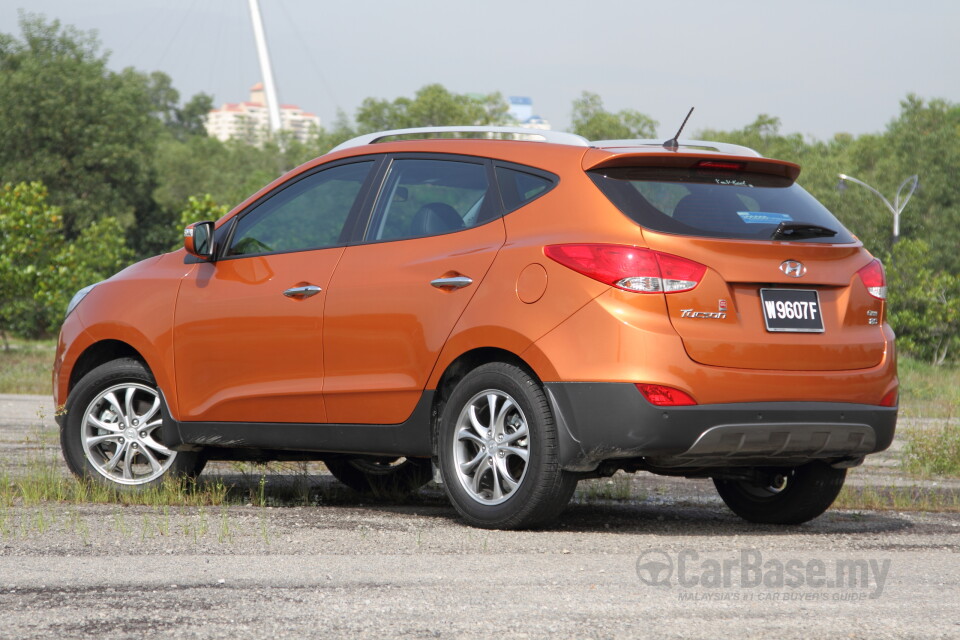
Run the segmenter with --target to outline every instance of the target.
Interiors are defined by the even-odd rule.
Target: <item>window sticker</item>
[[[741,179],[723,179],[715,178],[715,183],[719,185],[728,186],[736,186],[754,188],[754,186],[745,180]]]
[[[777,225],[783,222],[788,222],[794,219],[788,214],[764,212],[738,211],[737,214],[746,224],[754,224]]]

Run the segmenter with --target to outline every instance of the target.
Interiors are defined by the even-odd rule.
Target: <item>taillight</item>
[[[884,269],[880,260],[875,259],[869,264],[857,272],[866,287],[869,294],[874,297],[882,300],[886,299],[887,293],[887,289]]]
[[[591,278],[627,291],[646,293],[670,293],[690,290],[697,286],[706,271],[706,266],[684,258],[651,250],[622,245],[600,244],[565,244],[544,246],[545,255],[563,265]]]
[[[650,403],[656,406],[691,406],[697,404],[695,400],[688,394],[680,390],[664,385],[636,383],[636,387]]]

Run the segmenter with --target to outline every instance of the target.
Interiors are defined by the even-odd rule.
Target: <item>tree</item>
[[[154,210],[151,194],[154,186],[153,153],[160,123],[151,116],[153,109],[145,77],[131,69],[116,73],[107,68],[107,55],[99,53],[99,46],[94,36],[30,14],[20,14],[21,39],[0,35],[0,173],[7,182],[41,181],[48,187],[50,202],[61,208],[66,236],[75,239],[82,229],[103,216],[114,216],[127,225],[151,220]]]
[[[190,196],[188,200],[186,208],[180,213],[179,223],[175,230],[175,235],[181,239],[183,229],[188,225],[196,222],[207,221],[215,221],[225,215],[229,210],[227,206],[217,204],[210,194],[204,194],[202,197]],[[176,244],[175,249],[182,246],[182,240]]]
[[[657,122],[638,111],[627,109],[612,113],[605,110],[600,96],[591,92],[583,91],[580,97],[573,102],[572,123],[573,132],[592,140],[633,139],[653,138],[656,134]]]
[[[0,332],[7,348],[7,332],[24,333],[33,333],[42,314],[33,297],[35,284],[38,278],[38,273],[47,270],[51,257],[47,243],[50,238],[55,239],[60,230],[60,209],[46,204],[46,190],[41,183],[21,183],[17,185],[4,185],[0,192]]]
[[[204,93],[197,94],[181,107],[179,103],[180,98],[179,93],[172,85],[172,80],[166,73],[155,71],[146,77],[148,95],[153,106],[152,114],[166,127],[167,131],[177,139],[182,140],[189,136],[207,136],[203,120],[213,107],[213,97]]]
[[[47,190],[41,182],[5,184],[0,190],[0,330],[3,334],[5,345],[8,331],[31,337],[55,331],[61,320],[69,299],[78,289],[108,277],[130,261],[132,254],[126,246],[122,228],[115,218],[105,217],[84,228],[73,242],[66,242],[63,237],[61,210],[47,202]]]
[[[929,246],[924,240],[907,240],[900,241],[894,248],[892,261],[888,272],[890,320],[897,331],[899,349],[940,366],[949,359],[957,360],[960,347],[960,274],[930,267]]]
[[[925,101],[914,95],[909,95],[901,104],[901,114],[888,125],[876,165],[876,186],[891,199],[901,181],[914,173],[920,176],[920,187],[901,216],[901,235],[905,238],[923,238],[929,245],[928,264],[947,269],[951,273],[960,273],[960,252],[956,251],[960,243],[960,181],[956,178],[960,167],[960,105],[937,99]],[[890,216],[887,212],[886,217],[889,226]]]
[[[430,84],[418,90],[414,98],[400,97],[391,102],[383,99],[366,98],[357,110],[355,118],[359,132],[363,133],[403,128],[454,125],[479,125],[500,124],[507,121],[508,106],[499,93],[477,96],[454,94],[439,84]]]

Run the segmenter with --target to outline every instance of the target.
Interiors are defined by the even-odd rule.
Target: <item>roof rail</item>
[[[710,141],[694,140],[681,140],[677,143],[681,149],[685,147],[693,149],[708,150],[733,155],[763,157],[760,153],[751,148],[734,144]],[[652,146],[663,147],[663,141],[652,139],[636,139],[632,140],[612,140],[592,141],[590,146],[605,148],[616,147]]]
[[[531,129],[516,127],[488,126],[439,126],[391,130],[362,135],[346,141],[335,147],[331,152],[376,143],[390,137],[410,135],[420,135],[440,133],[471,133],[504,134],[519,136],[526,140],[533,138],[552,143],[586,147],[591,145],[586,139],[579,135],[558,131]]]

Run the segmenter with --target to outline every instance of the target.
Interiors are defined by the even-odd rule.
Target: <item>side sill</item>
[[[162,437],[165,445],[174,450],[183,451],[207,448],[284,450],[413,457],[428,457],[432,456],[431,415],[435,390],[426,390],[409,418],[403,423],[388,425],[351,424],[277,423],[203,422],[176,422],[162,405],[164,423]]]

